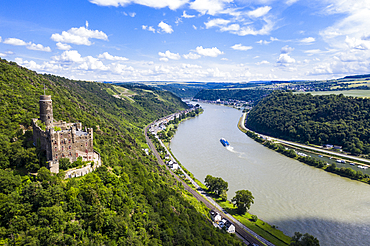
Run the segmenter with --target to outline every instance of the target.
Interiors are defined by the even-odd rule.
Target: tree
[[[297,232],[295,232],[293,237],[291,239],[291,246],[319,246],[319,240],[313,236],[307,233],[306,232],[303,236],[301,233]]]
[[[205,185],[207,186],[208,190],[208,191],[216,193],[219,197],[220,196],[227,191],[228,191],[228,182],[224,181],[222,178],[218,177],[214,177],[210,175],[207,175],[205,179]],[[225,199],[225,197],[223,194],[223,199]]]
[[[239,190],[238,192],[237,190],[235,197],[232,198],[232,202],[234,203],[234,208],[236,205],[237,209],[237,213],[239,214],[243,214],[249,209],[250,209],[251,204],[255,203],[254,202],[254,197],[253,197],[251,192],[247,190]]]

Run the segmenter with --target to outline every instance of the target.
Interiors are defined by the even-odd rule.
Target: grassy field
[[[305,92],[293,92],[296,93],[310,93],[313,95],[328,95],[333,94],[337,95],[342,94],[345,96],[362,97],[370,98],[370,90],[344,90],[342,91],[323,91]]]

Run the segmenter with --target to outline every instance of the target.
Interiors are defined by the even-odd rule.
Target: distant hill
[[[142,88],[133,86],[121,87],[109,84],[70,80],[62,77],[51,75],[41,75],[0,58],[0,244],[9,245],[193,245],[241,245],[240,240],[213,227],[207,220],[208,213],[204,206],[195,201],[173,177],[163,168],[158,165],[151,155],[147,155],[142,149],[147,147],[142,132],[145,125],[160,117],[187,107],[180,99],[169,92],[156,90],[150,87]],[[104,166],[91,173],[79,178],[64,180],[60,178],[63,174],[57,176],[53,175],[46,169],[43,154],[32,143],[31,119],[39,116],[38,99],[43,94],[45,85],[47,94],[52,95],[54,119],[70,122],[81,121],[82,125],[94,128],[94,149],[101,153]],[[37,177],[28,173],[38,171]]]
[[[209,89],[204,89],[194,96],[195,99],[208,100],[214,101],[219,99],[222,101],[228,101],[229,99],[246,101],[257,102],[263,98],[265,96],[271,93],[271,90],[257,89],[213,89],[207,90]]]

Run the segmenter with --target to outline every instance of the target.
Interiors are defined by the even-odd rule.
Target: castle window
[[[62,154],[62,158],[64,158],[64,154]]]
[[[68,142],[71,143],[71,139],[70,138]]]
[[[57,151],[57,147],[55,147],[55,151]]]
[[[80,154],[76,153],[76,157],[80,156],[78,155]]]
[[[72,156],[72,154],[73,153],[69,152],[69,156]]]
[[[55,156],[56,160],[58,157],[57,153]]]
[[[71,149],[71,146],[69,146],[69,149]]]
[[[87,141],[85,144],[86,148],[87,146]]]
[[[64,146],[62,146],[62,152],[64,150]]]
[[[85,152],[88,153],[88,150],[86,148]]]

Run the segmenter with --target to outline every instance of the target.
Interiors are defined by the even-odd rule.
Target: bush
[[[256,222],[257,222],[258,218],[257,215],[252,215],[251,217],[251,221]]]

